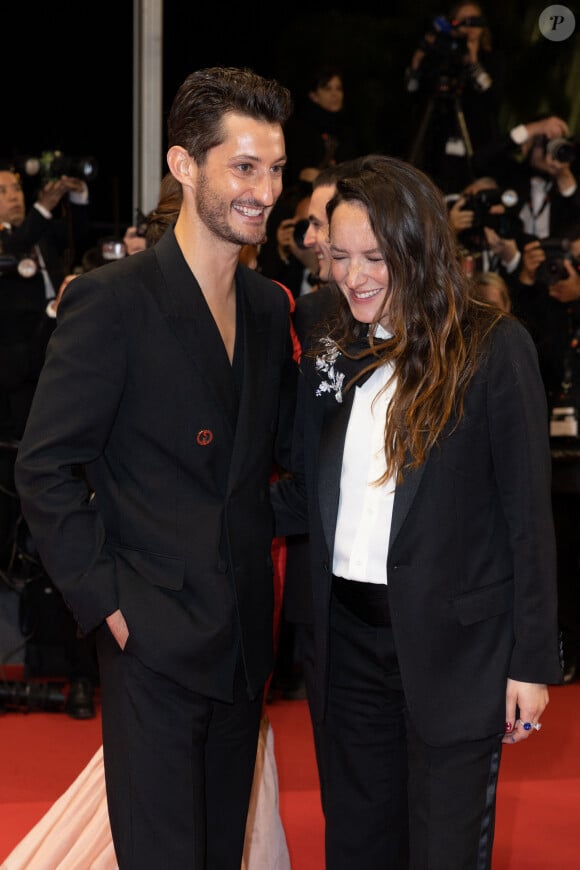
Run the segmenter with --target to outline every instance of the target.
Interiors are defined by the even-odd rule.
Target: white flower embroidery
[[[323,341],[327,349],[324,356],[317,356],[315,362],[316,371],[321,375],[326,375],[326,379],[322,379],[316,391],[316,396],[319,397],[327,393],[334,392],[336,401],[341,404],[343,400],[342,389],[345,377],[344,373],[340,372],[335,369],[334,364],[340,355],[337,345],[330,339],[327,336]]]

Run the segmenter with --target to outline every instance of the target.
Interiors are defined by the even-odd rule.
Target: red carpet
[[[498,800],[494,870],[577,870],[580,866],[580,845],[577,832],[580,804],[580,682],[567,687],[551,687],[551,702],[543,717],[543,730],[523,745],[505,748]],[[100,744],[100,719],[79,723],[60,713],[27,713],[9,712],[0,716],[0,861],[4,859],[20,839],[70,783],[92,756]],[[276,701],[267,708],[273,726],[280,787],[281,811],[294,870],[323,870],[323,828],[310,722],[305,701]]]

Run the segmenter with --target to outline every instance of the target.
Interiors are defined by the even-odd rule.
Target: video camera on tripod
[[[467,40],[465,36],[460,35],[457,29],[457,22],[449,20],[443,16],[436,16],[432,22],[432,28],[424,37],[418,47],[424,51],[429,62],[430,75],[434,80],[438,89],[447,88],[452,82],[456,84],[458,79],[464,72],[464,60],[467,53]]]
[[[484,28],[486,23],[483,17],[475,16],[449,20],[442,14],[432,19],[431,24],[415,51],[412,63],[406,74],[406,88],[409,93],[422,92],[430,95],[407,159],[410,163],[417,165],[424,150],[424,140],[433,115],[454,114],[456,131],[448,134],[445,153],[467,158],[469,164],[473,156],[473,147],[464,114],[461,99],[467,83],[471,82],[472,87],[479,92],[486,91],[492,84],[492,79],[479,62],[470,63],[467,38],[463,28],[472,27]]]
[[[453,93],[461,89],[468,71],[466,61],[468,57],[467,37],[459,29],[465,27],[484,27],[486,22],[481,16],[450,20],[440,14],[432,20],[431,25],[417,47],[425,56],[420,69],[416,73],[416,80],[411,76],[406,87],[410,91],[418,90],[420,77],[429,85],[435,93]],[[481,90],[485,89],[485,85],[482,81]]]

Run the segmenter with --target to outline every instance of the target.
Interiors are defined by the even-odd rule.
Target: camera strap
[[[35,243],[34,249],[43,280],[45,292],[45,298],[48,300],[55,298],[56,293],[39,245]]]
[[[535,220],[543,213],[550,199],[550,194],[553,184],[552,179],[546,182],[542,179],[535,183],[533,178],[529,202],[530,210],[532,214],[532,218]]]
[[[550,200],[550,194],[553,184],[552,179],[546,182],[544,179],[532,178],[530,186],[530,195],[519,216],[524,220],[525,229],[533,235],[541,237],[548,234],[549,218],[545,213]],[[540,217],[545,217],[541,223],[545,225],[546,234],[541,232],[542,227],[538,226]]]

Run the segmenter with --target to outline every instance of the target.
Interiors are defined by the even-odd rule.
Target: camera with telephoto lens
[[[23,160],[23,171],[29,176],[38,176],[42,184],[58,179],[64,175],[83,180],[87,182],[92,180],[97,176],[98,168],[95,158],[91,156],[71,156],[63,154],[60,150],[48,150],[43,152],[37,157],[28,157]]]
[[[518,202],[518,197],[514,190],[502,191],[496,188],[487,188],[465,196],[465,202],[461,209],[475,212],[472,225],[467,232],[479,232],[484,226],[493,229],[501,239],[510,239],[516,237],[522,230],[522,223],[514,210]],[[501,213],[491,212],[491,208],[498,205],[504,205],[505,211]]]
[[[544,146],[545,153],[550,155],[555,160],[561,163],[571,163],[576,159],[578,148],[578,141],[572,138],[561,138],[546,139]]]
[[[580,275],[580,259],[574,257],[570,254],[569,247],[569,243],[567,239],[560,239],[550,238],[541,240],[540,245],[545,254],[546,258],[538,267],[535,277],[537,282],[550,286],[560,281],[568,279],[569,276],[564,264],[567,260]]]
[[[302,219],[297,221],[294,227],[293,234],[293,238],[295,243],[297,247],[301,249],[305,249],[305,245],[304,242],[306,233],[309,227],[309,221],[306,219]]]

